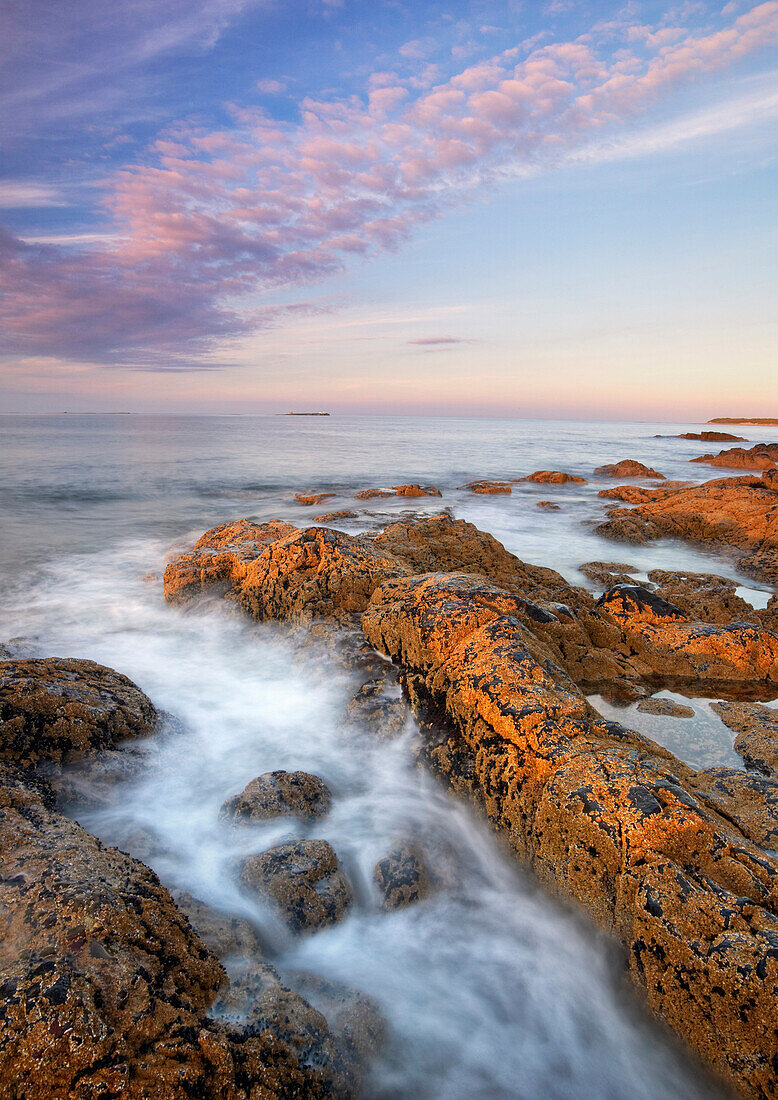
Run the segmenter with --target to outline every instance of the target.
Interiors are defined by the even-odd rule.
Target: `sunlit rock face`
[[[59,761],[73,759],[90,751],[109,749],[125,739],[145,736],[152,732],[157,720],[156,710],[146,695],[126,677],[111,669],[88,660],[52,658],[0,661],[0,759],[33,765],[41,761]]]
[[[593,714],[580,694],[512,613],[506,597],[473,577],[420,577],[391,581],[376,592],[362,620],[367,637],[401,666],[419,715],[429,723],[429,762],[460,792],[473,796],[522,857],[531,859],[542,880],[583,903],[601,924],[616,931],[630,947],[632,974],[645,986],[649,1002],[721,1072],[755,1096],[766,1094],[774,1077],[772,1000],[778,987],[778,861],[753,844],[694,787],[695,773],[654,744]]]
[[[739,477],[713,480],[697,486],[675,490],[641,501],[632,509],[615,509],[609,513],[609,519],[597,527],[598,534],[621,541],[641,543],[664,537],[678,537],[720,548],[731,548],[736,554],[740,568],[755,577],[769,581],[778,580],[778,495],[762,478]]]
[[[163,582],[164,597],[170,603],[183,603],[207,589],[220,585],[225,592],[244,579],[248,564],[257,558],[269,544],[295,531],[291,525],[279,522],[257,524],[249,520],[243,519],[211,529],[196,542],[193,550],[178,557],[166,566]]]
[[[613,464],[601,466],[594,470],[595,476],[604,477],[629,477],[665,480],[665,476],[654,469],[634,460],[626,459]]]
[[[772,444],[760,443],[748,449],[737,447],[724,450],[715,455],[707,454],[693,459],[690,461],[709,465],[733,469],[762,470],[767,471],[778,467],[778,444]]]

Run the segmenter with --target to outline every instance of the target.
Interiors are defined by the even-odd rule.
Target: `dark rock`
[[[424,898],[430,893],[431,887],[430,877],[422,854],[413,844],[406,842],[397,846],[385,857],[376,864],[373,877],[384,908],[391,910],[402,908]]]
[[[223,805],[221,815],[224,819],[237,823],[259,822],[282,816],[295,816],[305,821],[325,816],[330,810],[332,801],[330,791],[319,777],[301,771],[291,772],[280,770],[262,775],[251,781],[241,793],[230,798]]]
[[[314,930],[338,922],[345,914],[352,902],[352,891],[347,878],[339,868],[337,856],[331,846],[324,840],[313,839],[282,844],[244,860],[240,876],[244,884],[272,901],[293,931],[297,932]]]

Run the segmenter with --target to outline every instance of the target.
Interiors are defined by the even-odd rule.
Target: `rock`
[[[693,718],[695,713],[693,708],[666,698],[647,698],[638,703],[636,709],[641,712],[659,716],[664,716],[682,718]]]
[[[469,483],[464,487],[476,494],[510,494],[513,490],[508,482],[501,481],[477,480]]]
[[[399,690],[399,685],[389,681],[389,676],[385,674],[361,684],[347,705],[347,714],[356,725],[367,728],[374,735],[388,739],[398,736],[405,730],[409,713],[409,709]]]
[[[710,623],[759,622],[760,618],[751,605],[736,594],[737,582],[719,575],[655,569],[647,574],[656,587],[656,594],[681,608],[691,617]]]
[[[110,748],[127,739],[147,736],[153,731],[157,720],[156,710],[146,695],[124,675],[89,660],[54,658],[3,661],[0,665],[0,759],[32,765],[44,761],[61,761],[75,758],[87,752]]]
[[[359,513],[347,510],[342,510],[320,515],[314,517],[316,522],[331,522],[342,519],[347,519],[358,518]]]
[[[778,712],[767,707],[755,703],[719,701],[711,703],[711,708],[729,728],[737,733],[734,745],[735,749],[743,758],[748,766],[752,767],[766,775],[778,778]]]
[[[254,959],[261,959],[263,954],[258,935],[250,923],[246,920],[229,914],[220,912],[183,890],[172,890],[171,894],[178,907],[185,915],[197,934],[214,954],[222,960],[235,956],[244,956]]]
[[[115,800],[117,785],[129,782],[138,777],[148,762],[147,754],[135,751],[135,745],[126,745],[119,749],[110,749],[91,753],[86,757],[68,761],[65,765],[50,764],[44,768],[47,780],[55,793],[60,807],[67,807],[71,814],[74,810],[86,807],[93,808],[109,807]]]
[[[523,478],[516,479],[517,481],[556,484],[576,483],[585,484],[586,479],[563,472],[543,470],[544,471],[537,471]]]
[[[430,877],[423,856],[414,844],[404,842],[396,847],[375,865],[373,879],[381,898],[382,906],[388,910],[396,910],[423,899],[430,893],[431,887]]]
[[[634,579],[629,575],[641,571],[637,568],[624,563],[613,562],[593,561],[579,566],[580,572],[603,587],[610,587],[616,584],[635,584]]]
[[[778,982],[778,859],[751,841],[694,788],[695,773],[653,742],[598,716],[560,668],[548,659],[543,641],[513,615],[508,594],[474,576],[432,574],[389,581],[375,592],[361,621],[369,641],[398,664],[429,744],[428,759],[459,793],[474,800],[520,857],[531,861],[540,880],[577,899],[602,926],[618,934],[628,946],[633,977],[644,989],[648,1003],[719,1072],[748,1096],[768,1095],[774,1081],[774,992]],[[671,620],[663,629],[684,627]]]
[[[778,470],[774,469],[767,469],[762,472],[761,479],[767,487],[773,490],[778,490]]]
[[[306,506],[318,505],[322,503],[326,500],[334,498],[337,494],[329,492],[323,492],[319,493],[308,493],[310,494],[298,493],[294,494],[294,501],[299,504]]]
[[[664,624],[677,621],[686,621],[687,617],[680,609],[644,587],[633,582],[628,584],[619,584],[607,590],[597,601],[597,607],[605,611],[612,617],[625,624],[645,623]]]
[[[595,476],[606,477],[638,477],[665,480],[665,476],[652,468],[634,460],[622,460],[615,464],[598,467],[594,471]]]
[[[548,501],[538,501],[535,506],[549,510],[560,510],[558,504]]]
[[[360,490],[354,494],[356,499],[365,500],[387,498],[395,495],[393,490],[375,489]]]
[[[249,783],[240,794],[233,796],[224,803],[221,812],[222,818],[236,823],[264,821],[278,817],[291,815],[307,821],[326,816],[330,809],[332,801],[330,791],[321,779],[316,776],[303,772],[274,771],[260,776]]]
[[[0,1018],[0,1078],[3,1096],[40,1100],[73,1100],[117,1096],[131,1100],[190,1100],[194,1096],[235,1100],[252,1095],[281,1100],[292,1095],[322,1096],[321,1074],[314,1068],[305,1068],[273,1033],[228,1035],[206,1012],[227,980],[223,968],[192,929],[156,876],[136,860],[106,846],[51,808],[42,796],[6,770],[0,780],[0,937],[2,941],[3,1012]]]
[[[645,542],[664,537],[682,538],[718,549],[732,549],[737,556],[739,567],[759,579],[778,582],[778,511],[775,494],[761,479],[747,476],[710,481],[699,486],[671,491],[666,495],[640,504],[634,509],[617,509],[609,514],[610,518],[596,528],[598,534],[621,541]]]
[[[716,455],[708,454],[689,460],[693,462],[734,469],[761,470],[775,469],[778,465],[778,443],[771,444],[761,443],[746,449],[737,447],[723,450]]]
[[[405,484],[407,485],[394,486],[393,491],[397,496],[410,497],[422,497],[426,496],[441,497],[441,491],[434,486],[421,486],[417,484]]]
[[[242,864],[241,879],[245,885],[272,900],[291,929],[296,932],[313,930],[338,922],[345,914],[352,902],[352,891],[347,878],[339,868],[337,856],[331,846],[324,840],[312,839],[278,845],[260,854],[249,856]]]
[[[248,565],[238,592],[239,605],[257,620],[274,619],[306,622],[317,616],[341,617],[364,609],[374,588],[386,580],[409,572],[404,564],[368,538],[351,536],[331,529],[312,527],[291,534],[273,543]]]
[[[758,774],[737,769],[718,767],[699,771],[691,782],[694,789],[704,795],[705,799],[720,813],[735,824],[743,834],[756,844],[769,849],[778,849],[778,782]]]
[[[163,593],[166,601],[175,604],[184,603],[211,587],[220,586],[226,591],[240,582],[245,575],[247,565],[261,554],[265,548],[276,540],[287,536],[296,530],[292,525],[276,521],[260,524],[244,519],[216,527],[206,532],[196,543],[193,550],[168,563],[163,577]]]
[[[744,437],[737,436],[726,432],[708,431],[683,433],[675,438],[713,442],[741,442],[746,441]]]
[[[339,1047],[354,1064],[363,1064],[379,1052],[386,1038],[386,1023],[376,1002],[364,994],[340,983],[323,979],[317,975],[294,974],[294,984],[327,1018],[330,1031]]]

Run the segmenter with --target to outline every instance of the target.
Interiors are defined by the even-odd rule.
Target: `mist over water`
[[[512,497],[476,499],[454,488],[476,476],[518,476],[546,467],[590,476],[592,465],[629,456],[649,462],[670,476],[689,475],[684,447],[701,454],[695,443],[650,439],[666,425],[564,425],[474,421],[397,422],[393,430],[371,423],[291,425],[281,418],[146,421],[78,418],[79,424],[12,424],[9,468],[1,491],[7,511],[1,642],[13,638],[25,654],[88,657],[125,672],[172,718],[158,735],[131,747],[141,767],[107,795],[104,804],[76,815],[86,829],[149,863],[167,885],[184,889],[217,909],[250,919],[282,977],[304,972],[345,983],[375,998],[389,1026],[388,1041],[371,1071],[367,1095],[377,1098],[639,1098],[714,1096],[695,1063],[652,1024],[630,996],[619,950],[582,919],[539,890],[470,810],[450,797],[414,760],[417,729],[411,720],[403,736],[387,742],[346,721],[345,707],[357,683],[351,675],[294,646],[281,626],[252,623],[215,600],[181,610],[164,605],[159,581],[169,544],[241,515],[309,523],[319,511],[354,505],[353,489],[412,480],[439,485],[444,500],[373,502],[359,530],[409,506],[434,513],[444,506],[495,535],[523,559],[557,567],[579,584],[578,564],[591,559],[622,559],[644,569],[661,566],[733,573],[729,564],[672,543],[640,548],[606,543],[581,523],[604,513],[594,484],[583,486],[516,486]],[[238,861],[292,836],[329,840],[354,887],[355,905],[342,924],[293,940],[271,912],[238,885]],[[330,815],[310,826],[287,820],[231,830],[218,820],[220,805],[258,775],[278,768],[320,775],[334,795]],[[373,866],[400,839],[413,837],[445,882],[428,900],[391,914],[381,911],[372,881]],[[350,491],[313,510],[291,504],[291,491],[331,485]],[[551,498],[561,511],[545,514],[535,502]]]

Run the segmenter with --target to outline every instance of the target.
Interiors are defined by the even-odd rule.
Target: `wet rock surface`
[[[653,495],[632,509],[614,509],[609,514],[609,519],[595,528],[600,535],[620,541],[642,544],[664,537],[675,537],[732,551],[741,570],[757,578],[774,582],[778,581],[778,495],[763,479],[747,476],[712,480],[699,486],[666,491]]]
[[[208,1016],[208,1009],[228,980],[222,966],[195,933],[155,875],[135,859],[108,847],[51,808],[50,799],[6,767],[0,776],[0,976],[4,993],[0,1021],[0,1078],[4,1095],[39,1100],[89,1100],[110,1095],[163,1100],[191,1100],[191,1096],[235,1100],[249,1096],[330,1095],[319,1072],[301,1065],[290,1048],[271,1033],[228,1033]]]
[[[412,842],[405,842],[398,845],[375,865],[373,879],[383,906],[388,910],[400,909],[423,899],[431,892],[432,886],[431,878],[422,853]]]
[[[661,716],[681,718],[693,718],[695,713],[692,707],[664,698],[649,698],[639,702],[636,709],[641,712]]]
[[[92,661],[60,658],[0,661],[0,759],[33,765],[43,760],[60,761],[71,759],[92,751],[112,748],[121,741],[150,735],[156,725],[157,713],[149,698],[124,675]]]
[[[703,431],[701,432],[690,432],[679,435],[675,438],[713,442],[745,442],[745,438],[730,433],[714,431]]]
[[[541,879],[579,900],[603,926],[615,930],[630,947],[631,968],[652,1006],[718,1070],[749,1095],[768,1095],[774,1084],[775,1029],[772,1000],[778,988],[777,862],[695,786],[697,774],[652,742],[596,715],[561,669],[548,659],[540,642],[512,615],[507,594],[472,577],[430,575],[392,580],[377,590],[362,620],[367,637],[401,666],[414,706],[431,739],[430,763],[460,794],[472,797],[521,856],[531,861]]]
[[[568,473],[560,471],[552,471],[545,470],[541,471],[537,471],[525,477],[517,479],[518,481],[531,482],[546,484],[566,484],[570,483],[585,484],[587,480],[582,477],[572,475]]]
[[[747,765],[769,776],[778,777],[778,712],[757,703],[724,701],[711,703],[711,707],[728,727],[737,733],[734,745],[735,749],[743,758]]]
[[[506,494],[511,494],[512,491],[510,483],[506,481],[482,480],[477,480],[467,483],[465,488],[469,489],[472,493],[485,495]]]
[[[236,823],[247,823],[269,820],[277,817],[294,816],[306,821],[326,816],[332,806],[332,797],[326,784],[319,777],[301,771],[291,772],[279,770],[262,775],[251,781],[240,794],[233,796],[224,803],[220,815],[224,820]]]
[[[294,496],[295,503],[305,506],[311,506],[320,504],[329,499],[335,498],[336,494],[331,492],[321,492],[308,494],[302,493],[296,493]]]
[[[601,477],[629,477],[665,480],[665,476],[654,469],[634,460],[625,459],[613,464],[600,466],[594,470],[594,475]]]
[[[245,886],[272,901],[292,931],[297,932],[309,931],[336,923],[345,915],[352,902],[352,890],[347,878],[340,868],[336,854],[328,842],[318,839],[308,839],[279,845],[259,854],[250,856],[242,863],[241,878]]]

